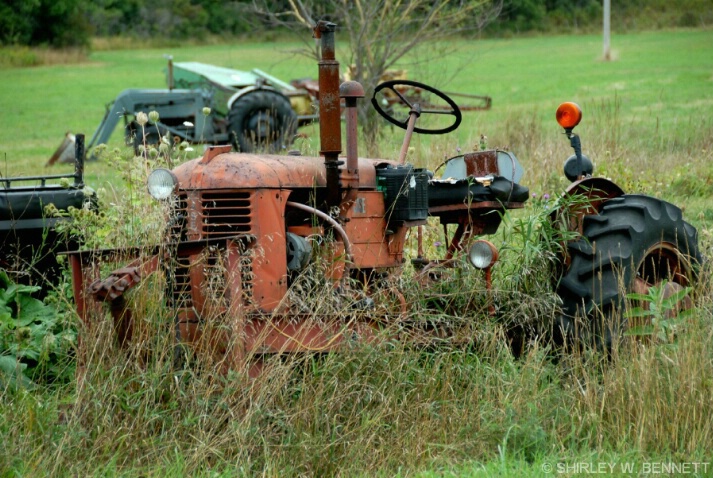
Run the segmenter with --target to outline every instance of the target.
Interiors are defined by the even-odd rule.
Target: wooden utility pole
[[[611,61],[610,40],[610,0],[603,0],[603,57],[604,61]]]

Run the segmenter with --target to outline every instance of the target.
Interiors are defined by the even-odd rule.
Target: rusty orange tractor
[[[490,149],[456,156],[446,161],[440,178],[406,162],[412,134],[444,134],[457,129],[462,117],[457,105],[446,95],[428,85],[410,83],[439,107],[427,108],[400,95],[399,79],[378,85],[371,103],[389,122],[406,130],[398,160],[368,159],[358,157],[356,104],[365,94],[357,82],[339,83],[339,64],[335,59],[335,24],[320,21],[313,34],[321,40],[322,58],[319,64],[320,115],[320,157],[305,157],[295,153],[286,156],[230,153],[230,146],[209,147],[203,156],[172,169],[156,169],[147,179],[150,195],[171,205],[167,242],[102,278],[97,275],[99,261],[127,251],[88,251],[69,253],[77,311],[88,326],[102,315],[93,314],[96,301],[109,304],[120,344],[132,339],[133,319],[125,294],[152,274],[165,274],[167,304],[174,312],[178,341],[187,344],[209,343],[226,368],[240,368],[248,364],[251,375],[258,374],[266,356],[292,352],[333,351],[355,338],[369,340],[388,320],[373,303],[378,294],[368,294],[353,318],[328,317],[310,321],[287,297],[294,280],[314,259],[314,240],[333,238],[327,259],[335,293],[349,295],[351,284],[358,283],[366,291],[378,291],[389,275],[401,271],[406,261],[404,244],[411,229],[418,235],[418,253],[413,262],[417,271],[424,275],[455,264],[454,257],[464,252],[474,267],[485,270],[486,287],[490,285],[490,270],[499,255],[493,244],[477,237],[497,232],[504,211],[523,207],[530,193],[520,182],[523,171],[514,154]],[[576,152],[564,166],[571,183],[567,194],[582,194],[590,199],[586,206],[552,215],[555,221],[567,212],[570,228],[581,234],[567,244],[561,261],[561,279],[553,283],[564,304],[556,327],[566,335],[576,335],[576,316],[594,321],[594,314],[622,306],[627,291],[642,291],[665,280],[674,291],[689,285],[700,257],[695,229],[685,222],[678,207],[650,197],[626,194],[609,180],[592,177],[591,162],[582,154],[579,139],[572,131],[582,116],[576,104],[566,102],[556,113]],[[450,235],[444,257],[438,260],[425,259],[421,228],[429,218],[437,218]],[[384,92],[401,97],[409,113],[405,119],[396,118],[380,99]],[[391,284],[388,293],[397,316],[408,316],[409,304]],[[346,156],[342,155],[341,102],[346,106]],[[421,127],[422,115],[446,121],[443,125]],[[206,342],[205,335],[215,319],[225,325]],[[599,331],[605,339],[617,331],[613,328]]]

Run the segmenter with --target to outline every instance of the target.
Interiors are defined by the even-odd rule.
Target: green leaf
[[[28,295],[38,291],[41,290],[41,286],[32,286],[19,284],[15,284],[16,293],[19,295]]]
[[[653,335],[655,331],[655,326],[648,324],[647,325],[635,326],[628,329],[624,334],[626,336],[648,336]]]
[[[662,300],[661,305],[662,309],[669,310],[675,308],[678,302],[682,300],[691,292],[692,288],[690,287],[686,287],[677,291],[666,299]]]
[[[2,355],[0,358],[0,386],[3,386],[6,382],[11,388],[16,388],[20,384],[26,388],[31,388],[34,384],[24,373],[27,365],[19,362],[14,356]]]
[[[692,318],[695,314],[696,310],[694,309],[686,309],[679,312],[678,311],[677,318],[677,322],[685,322]]]
[[[628,293],[630,294],[626,294],[627,299],[632,300],[630,301],[635,301],[652,302],[654,298],[650,295],[646,294],[632,293]]]
[[[39,300],[28,296],[22,295],[17,300],[18,309],[17,326],[26,326],[35,321],[39,322],[52,321],[56,320],[56,311]]]
[[[0,269],[0,284],[3,288],[7,288],[11,283],[12,285],[12,281],[7,274],[7,273],[4,269]]]
[[[23,371],[26,369],[27,365],[18,362],[15,357],[6,355],[2,355],[0,358],[0,371],[1,371],[7,374],[13,374],[18,371]]]
[[[35,347],[19,346],[18,344],[14,344],[14,345],[10,347],[10,352],[14,354],[18,357],[22,359],[32,359],[30,360],[38,361],[40,357],[40,353],[39,349]]]
[[[692,310],[686,310],[682,311],[674,317],[672,318],[661,320],[659,322],[660,326],[666,328],[671,329],[683,324],[688,321],[693,312]]]
[[[13,283],[9,283],[4,290],[0,290],[0,301],[5,304],[10,304],[8,303],[14,302],[16,294],[16,287]]]
[[[635,307],[626,311],[625,317],[629,318],[633,318],[650,317],[655,316],[654,311],[645,309],[641,307]]]

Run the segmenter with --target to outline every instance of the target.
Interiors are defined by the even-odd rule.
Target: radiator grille
[[[171,242],[178,242],[186,240],[186,227],[187,201],[187,196],[185,192],[181,192],[176,196],[174,205],[173,206],[173,212],[170,219],[169,228],[169,237]]]
[[[189,236],[188,231],[199,234],[201,240],[252,234],[253,230],[253,191],[186,191],[182,190],[178,193],[169,229],[171,240],[177,242],[185,241]],[[194,262],[187,256],[177,258],[171,269],[173,290],[169,295],[175,308],[194,308],[192,288],[199,285],[191,283],[191,267],[201,267],[203,282],[200,286],[203,299],[215,303],[224,301],[226,290],[224,263],[224,247],[210,246],[203,251],[199,258],[193,257]],[[254,252],[248,243],[242,243],[239,263],[242,285],[243,303],[251,305],[253,292],[253,276],[252,265]]]
[[[239,234],[248,234],[252,232],[252,196],[251,192],[237,191],[213,192],[203,191],[201,195],[201,204],[203,217],[202,232],[203,238],[222,237],[233,236]]]
[[[239,260],[242,281],[241,286],[242,284],[243,304],[253,304],[253,288],[254,276],[252,266],[254,254],[254,249],[251,248],[244,251]]]
[[[171,306],[174,308],[191,308],[193,305],[191,293],[190,275],[190,257],[177,257],[174,262],[174,266],[172,269],[172,277],[169,283],[173,286],[173,291],[168,296],[172,301]]]
[[[204,249],[201,259],[202,270],[204,279],[201,288],[206,304],[211,304],[215,310],[219,307],[228,307],[226,300],[226,290],[227,290],[225,265],[225,250],[216,246],[211,246]]]

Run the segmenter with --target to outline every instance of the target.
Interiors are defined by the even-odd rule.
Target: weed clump
[[[541,460],[573,461],[609,453],[641,460],[704,460],[712,446],[713,345],[710,265],[704,265],[693,291],[694,309],[685,324],[664,330],[666,340],[646,341],[632,334],[608,357],[587,346],[559,356],[544,338],[560,308],[553,282],[562,263],[567,218],[552,213],[577,197],[556,198],[558,179],[548,170],[540,172],[538,193],[523,210],[504,217],[499,233],[492,237],[501,253],[490,291],[482,275],[456,256],[462,268],[432,268],[425,274],[407,266],[401,275],[365,280],[362,276],[335,286],[329,264],[318,259],[333,243],[313,244],[313,260],[302,273],[291,276],[285,307],[316,324],[370,317],[379,324],[371,340],[346,335],[338,354],[319,347],[297,354],[252,355],[246,365],[225,371],[230,351],[241,337],[224,335],[231,325],[224,315],[207,315],[197,347],[189,349],[177,340],[176,297],[166,292],[170,274],[155,274],[126,296],[134,312],[132,340],[123,346],[116,340],[114,318],[105,310],[92,308],[92,326],[77,326],[82,341],[76,352],[77,381],[35,390],[4,388],[0,405],[0,427],[5,438],[0,461],[17,474],[141,474],[200,475],[209,470],[230,475],[330,476],[415,474],[464,467],[468,473],[487,462],[536,470]],[[160,227],[176,205],[155,203],[145,194],[145,177],[151,169],[189,159],[189,145],[163,140],[158,147],[143,143],[137,151],[106,151],[105,160],[118,170],[125,184],[100,191],[104,203],[112,205],[102,218],[78,218],[73,227],[88,235],[87,247],[145,247],[167,239],[171,231]],[[221,305],[225,292],[223,262],[217,254],[194,259],[211,270],[205,275],[210,305]],[[442,252],[445,243],[433,227],[425,227],[427,254]],[[537,129],[525,119],[526,130],[517,140],[540,149]],[[285,331],[275,317],[265,316],[266,333]],[[701,228],[702,252],[710,257],[710,229]],[[261,374],[251,379],[250,367],[259,363]],[[514,346],[513,330],[526,340]],[[370,280],[380,281],[376,291],[367,286]],[[56,307],[71,307],[63,299]]]

